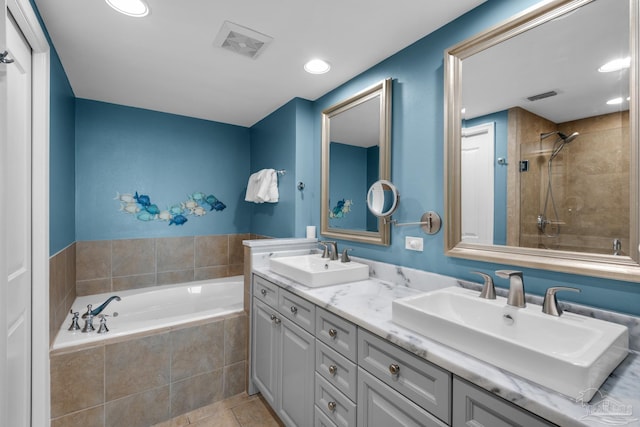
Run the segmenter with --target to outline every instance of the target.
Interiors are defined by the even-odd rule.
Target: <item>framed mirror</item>
[[[323,111],[322,122],[321,234],[327,237],[381,245],[390,245],[389,225],[369,212],[366,201],[368,188],[375,182],[382,179],[390,179],[391,92],[392,80],[386,79]]]
[[[445,253],[449,256],[621,280],[640,282],[639,244],[640,240],[638,120],[638,0],[551,0],[535,6],[502,23],[445,51]]]

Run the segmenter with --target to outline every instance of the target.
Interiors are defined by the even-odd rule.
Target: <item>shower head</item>
[[[560,139],[561,139],[563,143],[568,143],[572,141],[577,137],[579,136],[579,132],[574,132],[571,134],[567,136],[567,135],[561,132],[557,131],[550,131],[552,132],[541,133],[540,136],[540,140],[542,140],[550,136],[554,135],[558,135]]]
[[[569,143],[579,136],[579,134],[578,132],[574,132],[569,135],[568,136],[560,132],[558,132],[559,137],[562,139],[564,144]]]

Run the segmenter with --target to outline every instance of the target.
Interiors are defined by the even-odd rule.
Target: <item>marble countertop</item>
[[[426,290],[372,278],[368,280],[319,288],[309,288],[272,272],[268,267],[256,267],[253,272],[387,340],[503,398],[560,426],[600,426],[613,425],[640,426],[640,355],[633,350],[610,376],[590,402],[579,402],[510,373],[488,363],[465,354],[397,325],[391,321],[391,306],[394,299],[417,294]]]

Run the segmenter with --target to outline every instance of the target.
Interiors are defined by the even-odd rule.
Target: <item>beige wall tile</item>
[[[229,235],[229,264],[243,264],[244,260],[244,246],[242,242],[244,240],[250,240],[250,234],[233,234]]]
[[[224,348],[225,352],[224,357],[224,364],[229,365],[237,362],[246,360],[247,346],[248,317],[243,313],[242,315],[235,317],[228,318],[224,320]]]
[[[156,276],[153,272],[152,274],[118,277],[114,277],[112,280],[112,285],[113,291],[136,289],[148,287],[156,285]]]
[[[63,250],[54,256],[50,258],[50,273],[49,282],[50,286],[49,290],[50,300],[50,306],[55,307],[62,303],[66,293],[66,251]]]
[[[195,273],[194,280],[201,280],[214,279],[224,277],[229,277],[228,270],[228,266],[224,266],[210,267],[196,268]]]
[[[158,285],[173,284],[189,282],[194,280],[194,269],[178,271],[163,272],[157,274],[156,281]]]
[[[101,279],[76,281],[76,294],[79,296],[91,295],[100,293],[111,292],[112,290],[111,282],[111,278],[105,278]]]
[[[66,271],[65,296],[72,292],[75,294],[76,278],[76,243],[74,243],[65,249],[66,255]]]
[[[219,369],[214,371],[188,378],[184,380],[172,383],[171,388],[171,416],[173,417],[223,399],[223,370]]]
[[[100,405],[95,407],[74,413],[69,415],[54,419],[51,422],[51,427],[104,427],[104,406]]]
[[[209,324],[172,331],[170,334],[171,338],[172,357],[171,364],[171,382],[218,369],[222,368],[224,361],[224,321],[220,320]]]
[[[178,237],[176,238],[160,238],[156,239],[157,245],[157,272],[161,272],[194,269],[194,237]]]
[[[121,397],[168,384],[169,380],[170,360],[170,342],[168,333],[107,345],[105,349],[106,402],[110,401]]]
[[[195,267],[207,267],[225,265],[229,264],[229,239],[228,235],[212,235],[210,236],[196,236],[195,243]]]
[[[147,427],[166,420],[170,418],[169,407],[170,403],[169,394],[169,386],[162,386],[110,402],[106,403],[105,408],[105,427]]]
[[[244,273],[244,265],[242,264],[232,264],[228,266],[228,275],[230,276],[243,275]]]
[[[245,391],[246,379],[246,361],[242,361],[231,365],[225,366],[224,371],[224,397],[227,398],[236,395]]]
[[[98,347],[92,349],[51,357],[50,363],[51,377],[51,417],[56,418],[74,412],[102,404],[104,400],[104,347]],[[87,391],[82,385],[89,385],[91,392]]]
[[[76,243],[76,280],[80,281],[94,279],[111,277],[111,241],[82,241]]]
[[[112,276],[128,276],[155,273],[155,260],[156,254],[155,239],[129,239],[127,240],[114,240],[112,243]]]

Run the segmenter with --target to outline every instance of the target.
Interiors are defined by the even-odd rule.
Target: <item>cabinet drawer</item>
[[[359,427],[447,427],[444,423],[428,412],[394,390],[364,370],[360,368],[358,375],[358,399],[357,421]]]
[[[363,368],[406,397],[447,423],[450,421],[450,407],[451,377],[450,373],[418,357],[411,354],[388,342],[360,328],[358,343],[358,364]]]
[[[352,361],[356,361],[357,345],[357,329],[355,325],[319,307],[316,310],[316,337],[333,349],[337,351]]]
[[[343,394],[325,380],[323,377],[316,373],[315,378],[315,405],[338,427],[356,427],[356,405]]]
[[[352,400],[356,401],[357,379],[357,365],[319,341],[316,342],[316,356],[315,360],[316,366],[316,371],[330,383]]]
[[[295,295],[290,292],[280,288],[279,293],[279,303],[278,305],[280,313],[313,335],[315,332],[315,308],[314,304]]]
[[[253,275],[253,295],[260,300],[268,304],[273,307],[278,307],[278,299],[279,287],[276,285],[257,275]]]
[[[335,423],[334,423],[316,406],[314,406],[314,427],[336,427]]]
[[[554,425],[525,410],[519,408],[497,396],[457,378],[453,379],[453,399],[452,404],[454,409],[452,419],[452,427],[465,427],[471,425],[479,427],[501,427],[516,426],[539,427],[549,427]]]

